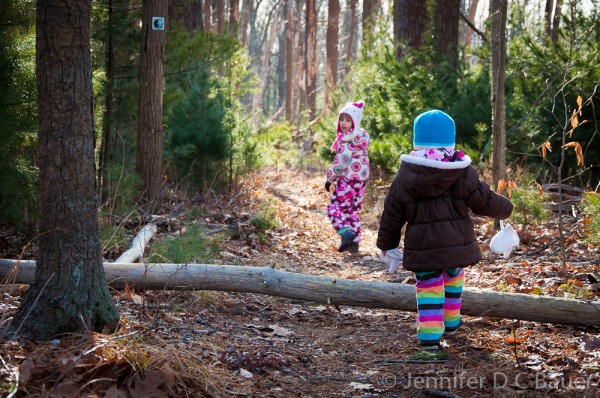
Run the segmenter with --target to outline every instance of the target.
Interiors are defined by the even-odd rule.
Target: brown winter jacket
[[[405,234],[403,267],[414,272],[441,270],[472,265],[481,260],[481,254],[469,213],[469,208],[476,214],[501,219],[508,217],[512,211],[512,204],[508,199],[493,192],[485,182],[479,180],[477,172],[471,165],[471,159],[466,155],[462,161],[450,162],[443,162],[406,155],[402,155],[399,171],[386,197],[377,239],[377,247],[382,250],[390,250],[399,246],[401,229],[407,224]]]

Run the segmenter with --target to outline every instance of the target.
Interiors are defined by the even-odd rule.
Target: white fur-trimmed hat
[[[364,100],[360,100],[356,102],[350,102],[346,103],[342,109],[338,112],[337,132],[341,132],[340,131],[339,119],[342,114],[346,114],[350,116],[353,122],[353,127],[354,131],[358,131],[362,118],[362,114],[364,106]]]

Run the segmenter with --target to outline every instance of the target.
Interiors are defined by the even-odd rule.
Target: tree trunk
[[[316,0],[306,0],[306,6],[305,41],[306,49],[305,57],[306,69],[306,86],[307,104],[310,111],[310,120],[314,119],[316,115],[316,92],[317,86],[316,82],[317,76],[317,52],[316,47],[317,43],[316,34],[317,29]]]
[[[302,26],[303,8],[303,0],[296,0],[295,47],[297,51],[296,68],[294,88],[293,92],[297,94],[294,100],[294,112],[298,114],[301,110],[301,108],[306,108],[306,80],[305,76],[306,72],[305,65],[305,50],[306,44],[304,40],[302,40],[303,34]]]
[[[229,28],[234,37],[237,37],[239,21],[240,21],[239,2],[239,0],[230,0],[230,28]]]
[[[143,191],[142,196],[146,203],[141,203],[150,211],[159,205],[162,182],[162,159],[163,125],[162,119],[163,107],[164,59],[165,30],[155,30],[153,24],[153,17],[167,17],[167,1],[161,0],[144,0],[142,7],[142,37],[140,53],[140,82],[138,120],[137,149],[136,169],[143,182]]]
[[[246,0],[243,4],[242,11],[243,19],[242,26],[241,43],[242,47],[245,47],[248,41],[247,38],[248,34],[249,20],[250,9],[252,6],[252,0]]]
[[[414,285],[310,275],[277,270],[269,267],[252,267],[228,265],[184,264],[131,264],[103,263],[110,287],[118,289],[126,287],[155,290],[212,290],[236,292],[255,293],[333,305],[391,309],[416,312],[416,294]],[[467,315],[493,317],[573,325],[600,326],[600,303],[517,293],[504,293],[467,287],[463,291],[462,313]],[[16,260],[0,260],[0,277],[13,283],[27,284],[32,278],[35,266],[35,261],[21,261],[19,270],[15,271]]]
[[[98,221],[94,145],[92,101],[92,70],[90,48],[90,24],[91,0],[70,0],[62,2],[38,0],[36,6],[36,64],[38,108],[40,211],[38,243],[39,247],[39,267],[36,268],[34,282],[28,291],[10,327],[12,333],[34,340],[44,340],[61,333],[72,332],[100,331],[106,326],[115,327],[119,319],[119,315],[109,293],[102,265]]]
[[[280,109],[285,106],[286,92],[286,88],[287,84],[286,79],[286,71],[287,43],[286,36],[288,29],[287,21],[288,15],[288,9],[290,0],[284,0],[282,6],[282,28],[278,35],[278,47],[277,74],[277,108]]]
[[[225,19],[225,6],[224,4],[225,0],[218,0],[217,2],[216,0],[217,10],[217,33],[222,34],[223,32],[224,23]]]
[[[337,82],[337,75],[339,55],[338,50],[339,23],[340,5],[339,0],[328,0],[328,14],[326,38],[327,62],[326,78],[325,97],[325,102],[324,107],[327,108],[331,105],[331,94],[335,89]]]
[[[479,1],[477,0],[472,0],[470,5],[469,8],[468,17],[470,22],[474,23],[478,6]],[[465,41],[465,46],[471,46],[473,33],[473,30],[469,24],[466,24]]]
[[[373,35],[375,26],[379,12],[381,8],[381,0],[363,0],[362,27],[362,34],[363,40],[367,39]]]
[[[113,123],[113,102],[114,80],[115,75],[114,70],[115,60],[113,46],[113,4],[112,0],[108,0],[107,8],[107,29],[106,52],[106,74],[107,78],[105,100],[105,107],[103,121],[103,128],[98,171],[98,184],[100,192],[101,204],[108,201],[110,193],[109,169],[114,159],[112,123]]]
[[[294,47],[293,34],[295,26],[294,25],[294,0],[286,0],[286,13],[287,25],[285,31],[286,39],[286,79],[285,102],[285,117],[288,122],[292,123],[293,113],[293,98],[294,66],[293,60],[294,58]]]
[[[348,40],[346,49],[345,64],[344,74],[345,76],[349,74],[356,55],[356,32],[358,28],[358,21],[357,12],[356,8],[358,0],[350,0],[350,22],[348,36]]]
[[[272,22],[270,25],[270,29],[267,43],[264,51],[264,55],[260,71],[259,80],[259,87],[253,98],[253,110],[255,115],[260,116],[263,112],[263,101],[268,81],[267,76],[269,71],[271,51],[279,30],[279,22],[280,18],[279,16],[281,9],[281,3],[274,12]]]
[[[491,50],[492,64],[491,99],[493,154],[492,164],[493,184],[497,188],[498,181],[506,179],[506,136],[505,95],[504,91],[506,56],[506,29],[507,7],[507,0],[491,0],[491,11],[490,9],[492,20],[491,25]]]
[[[544,42],[548,43],[550,42],[552,34],[552,13],[554,2],[554,0],[546,0],[545,2],[544,17],[544,34],[546,41]]]
[[[558,41],[559,37],[560,23],[562,12],[562,8],[563,0],[556,0],[556,2],[554,12],[552,28],[551,36],[551,40],[554,44]]]
[[[459,22],[460,8],[461,0],[445,0],[436,2],[434,17],[434,27],[433,31],[434,39],[434,50],[438,59],[442,60],[446,59],[453,69],[456,69],[458,64],[458,52]]]
[[[204,2],[203,7],[203,11],[204,31],[209,32],[211,32],[212,28],[211,7],[211,0],[203,0]]]
[[[403,54],[401,45],[405,44],[410,48],[416,50],[420,50],[423,44],[426,28],[427,30],[428,15],[425,0],[394,0],[394,35],[397,47],[396,56],[397,60],[402,59]]]
[[[182,22],[184,28],[189,32],[200,30],[203,30],[202,13],[202,5],[200,0],[169,0],[168,11],[168,18],[170,22],[170,28],[173,29],[173,21],[177,20]]]

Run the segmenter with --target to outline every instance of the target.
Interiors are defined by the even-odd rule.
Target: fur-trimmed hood
[[[409,193],[416,198],[428,198],[436,196],[449,190],[452,185],[464,174],[464,170],[470,166],[472,162],[471,158],[465,154],[461,161],[451,162],[444,162],[417,157],[408,155],[402,155],[400,168],[403,172],[399,172],[400,182]]]

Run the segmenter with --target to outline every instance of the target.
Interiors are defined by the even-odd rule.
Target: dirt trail
[[[224,397],[494,397],[600,397],[600,335],[597,328],[579,328],[478,317],[464,317],[464,325],[456,336],[446,342],[447,358],[422,357],[416,347],[416,313],[331,306],[261,295],[214,292],[114,292],[128,330],[139,330],[141,334],[137,345],[125,351],[137,356],[142,349],[151,352],[157,368],[164,369],[161,361],[167,361],[181,373],[194,367],[180,367],[183,357],[206,369],[192,379],[214,385],[211,396]],[[329,195],[324,190],[324,171],[263,170],[244,183],[242,195],[219,201],[204,219],[207,225],[233,226],[238,233],[224,238],[216,263],[271,267],[294,272],[412,284],[410,274],[403,270],[391,276],[377,259],[375,242],[384,189],[370,185],[362,212],[363,236],[359,254],[337,253],[338,239],[325,213]],[[523,288],[528,278],[550,284],[555,277],[545,268],[535,269],[556,260],[551,254],[534,258],[522,256],[512,262],[500,261],[485,252],[485,241],[489,240],[486,223],[479,219],[478,232],[485,258],[480,267],[467,270],[467,285],[491,288]],[[2,356],[27,365],[33,389],[53,383],[57,369],[62,369],[69,343],[53,343],[25,353],[14,346],[15,354]],[[261,234],[249,226],[249,217],[262,212],[274,214],[280,225]],[[84,391],[87,374],[75,367],[72,374],[60,370],[63,380]],[[107,390],[124,391],[119,397],[137,397],[128,386],[132,376],[119,385],[107,384]],[[173,394],[163,385],[157,397],[186,396]],[[104,363],[102,369],[129,369],[130,365],[108,366]],[[154,391],[159,385],[147,378],[146,385]],[[136,387],[143,391],[144,382],[136,376]],[[597,269],[592,261],[587,261],[584,270]],[[107,358],[100,356],[96,368]],[[57,353],[48,356],[48,349]],[[124,376],[115,374],[115,380]]]
[[[588,331],[524,322],[465,317],[465,326],[446,346],[447,359],[433,361],[420,357],[416,348],[415,313],[357,308],[338,308],[262,296],[244,295],[246,300],[257,300],[269,310],[227,318],[227,322],[251,322],[263,325],[261,341],[268,342],[269,352],[281,359],[283,366],[251,370],[253,379],[245,380],[241,377],[237,390],[238,394],[251,396],[356,397],[414,397],[451,392],[461,397],[482,396],[564,396],[589,396],[597,391],[597,370],[590,373],[582,372],[580,366],[567,366],[567,355],[583,356],[581,346],[583,340],[595,341],[594,330]],[[362,212],[363,236],[359,254],[337,253],[338,240],[325,213],[329,195],[323,190],[324,172],[290,171],[280,172],[264,171],[248,186],[256,200],[251,206],[268,203],[277,209],[282,224],[267,234],[268,245],[247,251],[240,264],[266,265],[297,272],[400,283],[410,281],[410,274],[404,271],[388,276],[385,266],[376,260],[377,252],[375,241],[384,190],[371,187]],[[260,350],[247,333],[230,334],[248,354],[248,358],[255,357]],[[562,389],[556,387],[559,380],[570,374],[571,384]],[[511,331],[516,333],[518,344],[510,344]],[[279,327],[285,328],[284,336],[276,334]],[[558,341],[567,342],[560,350]],[[245,250],[231,248],[239,253]]]

